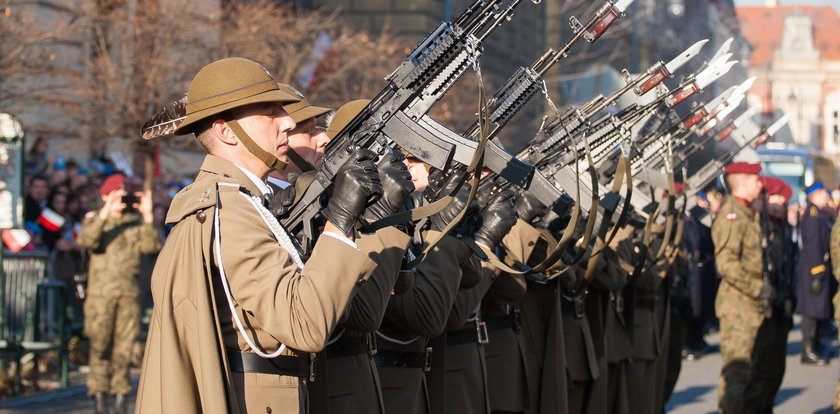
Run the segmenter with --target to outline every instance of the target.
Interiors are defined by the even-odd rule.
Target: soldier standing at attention
[[[774,177],[760,176],[765,194],[752,204],[762,213],[761,223],[764,241],[766,271],[776,294],[772,304],[772,312],[764,321],[758,332],[758,345],[754,354],[757,361],[762,361],[755,368],[752,378],[754,397],[751,401],[758,412],[772,412],[776,394],[780,388],[784,377],[788,335],[792,326],[793,302],[792,282],[795,271],[794,265],[797,254],[798,246],[793,240],[791,227],[787,222],[787,203],[792,195],[792,189],[782,180]]]
[[[133,200],[124,198],[127,194],[124,188],[125,177],[118,173],[107,178],[99,189],[104,205],[99,211],[88,213],[78,236],[78,242],[90,250],[90,259],[88,273],[87,299],[84,304],[85,322],[85,331],[90,340],[90,373],[87,380],[88,394],[95,399],[95,413],[107,413],[107,394],[115,395],[114,411],[119,414],[126,413],[128,395],[133,391],[129,379],[129,368],[132,348],[140,329],[140,314],[138,276],[142,254],[155,253],[161,248],[160,238],[153,225],[152,196],[150,191],[138,194],[139,201],[134,205],[126,205]]]
[[[359,281],[369,277],[376,265],[355,243],[354,225],[366,206],[380,197],[382,190],[372,152],[356,148],[334,175],[332,196],[321,211],[327,222],[305,265],[287,232],[265,206],[272,191],[265,181],[270,171],[284,168],[289,132],[297,126],[282,105],[300,101],[299,97],[281,92],[274,77],[260,64],[244,58],[226,58],[207,65],[192,79],[187,96],[187,114],[174,133],[194,133],[208,154],[194,183],[180,191],[173,200],[165,222],[174,226],[157,261],[152,278],[152,291],[155,302],[137,398],[137,413],[298,413],[307,411],[306,385],[314,371],[310,353],[322,350]]]
[[[751,204],[759,195],[762,187],[757,175],[761,169],[760,165],[741,162],[729,164],[724,171],[726,182],[731,192],[716,216],[712,226],[712,236],[716,251],[716,265],[723,280],[717,294],[715,308],[720,321],[720,345],[723,362],[718,392],[720,411],[726,414],[749,412],[748,407],[753,407],[747,397],[750,393],[753,368],[752,356],[756,336],[773,298],[772,287],[765,279],[761,243],[760,213],[753,210]]]
[[[802,315],[803,352],[800,359],[803,364],[826,365],[828,362],[819,341],[821,330],[831,318],[831,301],[834,283],[829,252],[829,242],[831,230],[834,220],[833,208],[830,194],[821,181],[816,183],[805,189],[807,200],[805,212],[801,220],[800,231],[802,241],[799,261],[797,269],[797,299],[796,312]]]

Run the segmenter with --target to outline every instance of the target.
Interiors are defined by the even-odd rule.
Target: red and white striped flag
[[[39,217],[38,222],[46,229],[52,232],[58,231],[63,225],[65,221],[65,218],[54,211],[47,207],[42,210],[42,212]]]
[[[11,252],[17,253],[31,242],[31,237],[28,231],[24,229],[6,229],[2,231],[2,240]]]

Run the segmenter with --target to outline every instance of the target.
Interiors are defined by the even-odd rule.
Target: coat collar
[[[202,178],[202,174],[210,174],[218,176],[218,181],[223,181],[236,183],[247,190],[253,195],[259,196],[263,193],[257,186],[241,169],[231,162],[216,156],[208,154],[205,159],[200,169],[200,173],[196,180],[197,181]]]
[[[194,182],[183,189],[172,199],[165,223],[170,224],[176,223],[197,211],[208,208],[216,204],[216,188],[218,182],[226,182],[238,185],[257,197],[262,194],[256,184],[241,170],[234,164],[217,156],[207,155]]]

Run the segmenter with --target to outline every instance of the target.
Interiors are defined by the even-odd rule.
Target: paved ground
[[[832,359],[830,365],[819,367],[802,365],[799,361],[802,346],[797,317],[797,324],[789,335],[785,377],[781,388],[777,396],[775,412],[803,414],[809,413],[832,414],[832,404],[840,366],[836,357]],[[716,412],[717,393],[716,389],[721,363],[720,353],[714,353],[694,361],[683,361],[683,367],[673,396],[667,407],[669,412],[691,414]],[[718,344],[719,338],[715,335],[706,338],[710,344]]]
[[[787,370],[783,385],[777,397],[776,413],[811,413],[832,414],[831,405],[840,367],[836,358],[826,367],[803,366],[799,362],[799,354],[801,350],[801,336],[797,325],[789,337]],[[667,407],[669,412],[681,414],[716,413],[716,386],[721,363],[720,354],[714,353],[695,361],[684,361],[682,371],[673,396]],[[0,400],[0,414],[23,413],[43,414],[62,413],[92,413],[92,401],[85,396],[84,375],[76,374],[71,379],[72,386],[63,390],[45,393],[29,397]],[[706,337],[710,344],[716,345],[718,341],[717,335]],[[136,380],[137,370],[132,374]]]

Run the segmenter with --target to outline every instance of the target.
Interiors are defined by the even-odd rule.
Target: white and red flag
[[[27,230],[23,229],[6,229],[2,231],[2,239],[8,249],[15,253],[17,253],[31,243],[31,236]]]
[[[48,207],[43,209],[41,214],[38,219],[39,224],[40,224],[46,229],[52,232],[58,231],[63,225],[65,221],[65,218]]]

